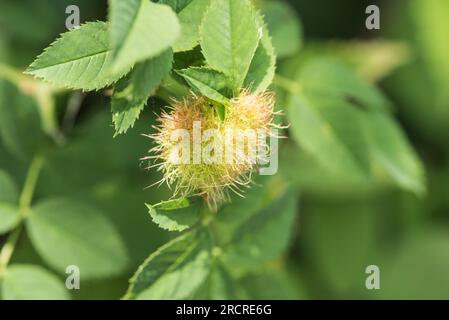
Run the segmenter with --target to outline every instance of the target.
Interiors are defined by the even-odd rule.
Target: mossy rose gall
[[[239,95],[232,99],[225,106],[216,104],[206,97],[193,94],[181,101],[174,101],[169,112],[162,113],[155,128],[157,132],[148,136],[155,140],[156,145],[151,151],[152,155],[145,159],[156,159],[154,165],[164,172],[164,177],[159,183],[166,182],[170,187],[174,187],[174,196],[186,197],[196,195],[202,196],[210,208],[215,209],[229,199],[229,190],[242,196],[244,187],[248,186],[252,181],[251,177],[259,164],[268,162],[270,150],[267,140],[273,133],[273,129],[278,127],[274,122],[274,106],[275,98],[273,93],[265,92],[258,94],[253,94],[246,90],[242,90]]]

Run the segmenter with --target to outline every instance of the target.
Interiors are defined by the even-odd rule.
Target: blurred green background
[[[260,1],[256,3],[264,12],[278,55],[278,73],[289,79],[305,61],[316,56],[331,56],[343,60],[364,78],[377,85],[391,102],[394,117],[401,125],[425,167],[427,192],[419,196],[388,184],[351,184],[343,177],[333,177],[323,170],[289,139],[282,144],[280,170],[276,178],[298,187],[299,206],[292,239],[288,251],[280,258],[263,265],[257,272],[240,278],[240,284],[248,288],[249,298],[332,299],[449,298],[449,38],[449,1],[415,0],[375,1],[381,12],[381,30],[365,30],[365,7],[373,1],[292,0],[286,1]],[[35,96],[26,95],[27,90],[9,81],[5,69],[0,70],[0,116],[0,170],[19,186],[23,185],[32,156],[38,150],[45,150],[46,160],[38,182],[33,202],[48,198],[67,197],[91,204],[108,216],[123,239],[127,256],[126,262],[117,275],[82,281],[82,289],[70,292],[75,299],[119,299],[126,290],[128,279],[144,259],[172,236],[158,228],[149,219],[144,203],[156,203],[171,196],[165,188],[144,188],[158,179],[157,173],[142,168],[139,160],[150,147],[148,140],[140,135],[150,131],[154,116],[150,108],[158,109],[164,102],[152,97],[144,115],[127,135],[113,138],[108,92],[87,93],[69,92],[56,95],[56,112],[67,138],[67,142],[57,148],[42,128]],[[0,63],[23,71],[65,28],[65,8],[70,4],[79,5],[82,21],[106,20],[107,2],[86,0],[0,0]],[[51,270],[39,257],[27,235],[22,233],[10,264],[33,264]],[[380,290],[366,290],[365,285],[365,267],[376,264],[380,269]],[[278,108],[283,109],[283,93],[279,92]],[[0,247],[6,240],[6,235],[0,235]],[[0,178],[0,193],[6,187]]]

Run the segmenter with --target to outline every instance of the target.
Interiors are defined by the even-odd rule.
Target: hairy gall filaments
[[[275,133],[274,129],[281,128],[273,122],[276,115],[274,111],[275,95],[271,92],[253,94],[243,89],[237,96],[233,98],[225,105],[220,105],[203,96],[199,96],[192,93],[182,101],[173,101],[167,112],[162,112],[155,127],[156,133],[147,135],[155,141],[155,147],[150,150],[151,155],[144,158],[152,161],[149,167],[156,167],[163,172],[163,178],[158,184],[167,183],[170,188],[174,189],[173,197],[188,197],[197,195],[203,197],[210,209],[215,210],[221,205],[230,200],[230,191],[243,197],[245,188],[251,186],[253,173],[257,170],[259,164],[268,162],[270,151],[267,139]]]

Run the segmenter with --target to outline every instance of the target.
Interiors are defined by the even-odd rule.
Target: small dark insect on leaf
[[[346,101],[353,105],[357,108],[361,109],[362,110],[366,110],[366,106],[357,98],[353,96],[349,95],[345,96]]]

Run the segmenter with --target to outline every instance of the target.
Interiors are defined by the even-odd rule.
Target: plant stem
[[[285,90],[290,93],[296,93],[301,91],[302,89],[302,85],[298,82],[289,79],[280,75],[275,75],[273,82],[275,85]]]
[[[44,131],[54,140],[56,144],[61,145],[65,143],[65,138],[60,131],[55,112],[55,100],[54,95],[65,91],[62,89],[58,89],[42,82],[34,79],[30,76],[22,74],[19,70],[0,62],[0,78],[5,79],[13,84],[24,94],[33,97],[39,107],[39,110]]]
[[[19,203],[19,209],[23,217],[25,217],[30,207],[32,199],[35,189],[38,178],[43,165],[44,159],[42,155],[38,154],[33,159],[29,168],[22,192],[20,196]]]
[[[6,242],[2,248],[0,252],[0,277],[1,279],[3,275],[14,251],[16,245],[21,233],[22,228],[22,224],[20,224],[17,228],[12,231],[9,235]]]
[[[43,165],[44,159],[42,155],[38,154],[33,159],[28,170],[24,185],[19,199],[19,211],[22,217],[21,221],[17,227],[9,234],[5,244],[2,248],[0,252],[0,278],[2,277],[11,258],[23,228],[23,221],[26,217],[29,211],[31,203],[38,179],[40,173]]]
[[[39,107],[39,111],[41,116],[42,124],[44,130],[53,140],[56,144],[60,146],[65,144],[66,140],[64,136],[61,132],[57,121],[56,114],[56,107],[55,98],[52,92],[48,87],[44,86],[38,86],[36,92],[34,96]]]
[[[16,86],[20,86],[20,84],[23,80],[26,77],[17,70],[9,66],[2,63],[0,63],[0,78],[3,78],[8,80],[15,84]]]

